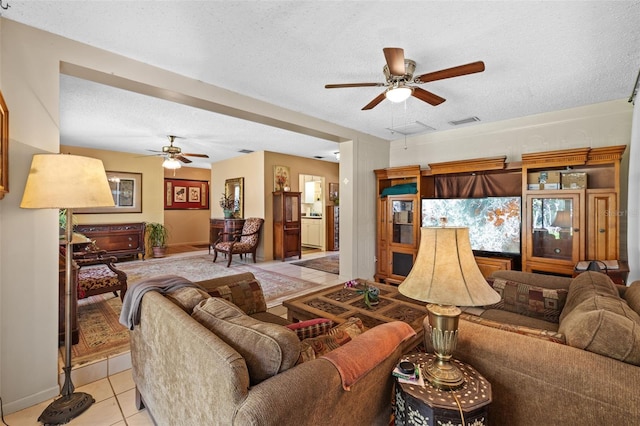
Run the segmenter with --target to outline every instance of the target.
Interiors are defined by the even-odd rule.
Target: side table
[[[473,426],[488,425],[488,407],[491,401],[491,384],[472,367],[457,360],[452,360],[463,373],[465,378],[465,383],[461,388],[451,391],[437,389],[425,381],[425,387],[415,384],[402,383],[396,379],[395,386],[395,426],[416,425],[427,425],[431,426],[440,425],[462,425],[461,412],[464,416],[464,424]],[[421,366],[434,358],[435,354],[415,353],[402,358]]]
[[[600,272],[607,274],[615,284],[626,285],[627,278],[630,270],[627,261],[619,260],[595,261],[602,270]],[[581,261],[574,267],[573,277],[575,277],[581,273],[586,271],[589,265],[590,261]],[[612,264],[616,266],[611,267]]]

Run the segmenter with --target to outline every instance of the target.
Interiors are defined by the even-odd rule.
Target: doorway
[[[313,248],[325,251],[326,247],[325,202],[325,178],[322,176],[299,174],[299,185],[302,201],[301,205],[302,215],[301,236],[303,248]]]

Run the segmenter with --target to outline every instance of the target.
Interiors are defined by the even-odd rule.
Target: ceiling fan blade
[[[412,96],[417,98],[434,106],[437,106],[445,101],[445,99],[441,97],[423,89],[418,87],[413,87]]]
[[[362,110],[369,110],[375,107],[376,106],[385,99],[385,92],[383,92],[375,98],[368,104],[364,107],[363,106]]]
[[[189,156],[203,158],[209,158],[209,156],[205,154],[186,153],[182,153],[183,156]]]
[[[348,83],[346,84],[329,84],[325,85],[325,88],[329,89],[334,88],[342,88],[363,87],[381,87],[386,85],[383,83]]]
[[[186,164],[193,162],[191,160],[187,158],[182,155],[178,154],[177,156],[176,154],[174,158]]]
[[[163,153],[163,151],[154,150],[148,149],[146,149],[146,151],[158,153]]]
[[[395,76],[404,76],[405,72],[404,52],[402,48],[384,48],[383,50],[388,67],[391,74]]]
[[[485,71],[484,62],[480,61],[475,62],[442,70],[424,74],[419,76],[414,79],[414,83],[422,83],[444,79]]]

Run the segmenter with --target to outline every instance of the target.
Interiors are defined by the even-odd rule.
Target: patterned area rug
[[[72,346],[72,366],[83,365],[88,362],[124,352],[129,350],[129,330],[118,322],[122,304],[120,298],[111,293],[88,297],[78,301],[78,314],[79,340],[78,344]]]
[[[296,262],[292,262],[293,265],[301,266],[334,274],[339,274],[339,255],[337,254],[327,256],[323,257],[304,261]]]
[[[268,307],[279,304],[284,300],[314,289],[318,285],[312,282],[261,269],[253,265],[234,261],[228,269],[225,261],[219,259],[216,264],[212,263],[213,256],[198,254],[191,256],[162,258],[119,263],[117,267],[127,273],[129,288],[147,277],[170,274],[179,275],[193,281],[197,281],[245,272],[252,272],[261,283]],[[120,298],[110,293],[80,300],[78,305],[79,343],[72,346],[72,365],[76,366],[125,352],[129,350],[129,331],[118,322],[122,305]]]
[[[213,255],[199,254],[191,256],[178,257],[119,263],[117,267],[127,273],[129,287],[144,279],[154,276],[171,274],[181,276],[195,282],[203,280],[246,272],[252,272],[261,284],[265,297],[268,306],[273,306],[282,300],[300,292],[311,289],[318,285],[312,282],[261,269],[253,264],[234,260],[229,268],[226,267],[226,260],[218,258],[217,263],[212,263]],[[234,259],[239,257],[234,255]]]

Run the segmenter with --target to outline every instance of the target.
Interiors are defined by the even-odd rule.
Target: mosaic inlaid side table
[[[465,384],[458,389],[451,391],[437,389],[425,381],[425,385],[402,383],[396,379],[395,388],[395,425],[400,426],[408,425],[451,426],[463,425],[460,415],[464,415],[464,425],[469,426],[480,426],[488,425],[488,407],[491,401],[491,384],[472,367],[457,360],[452,360],[464,375]],[[435,354],[419,353],[413,353],[402,358],[421,366],[425,363],[435,358]]]

